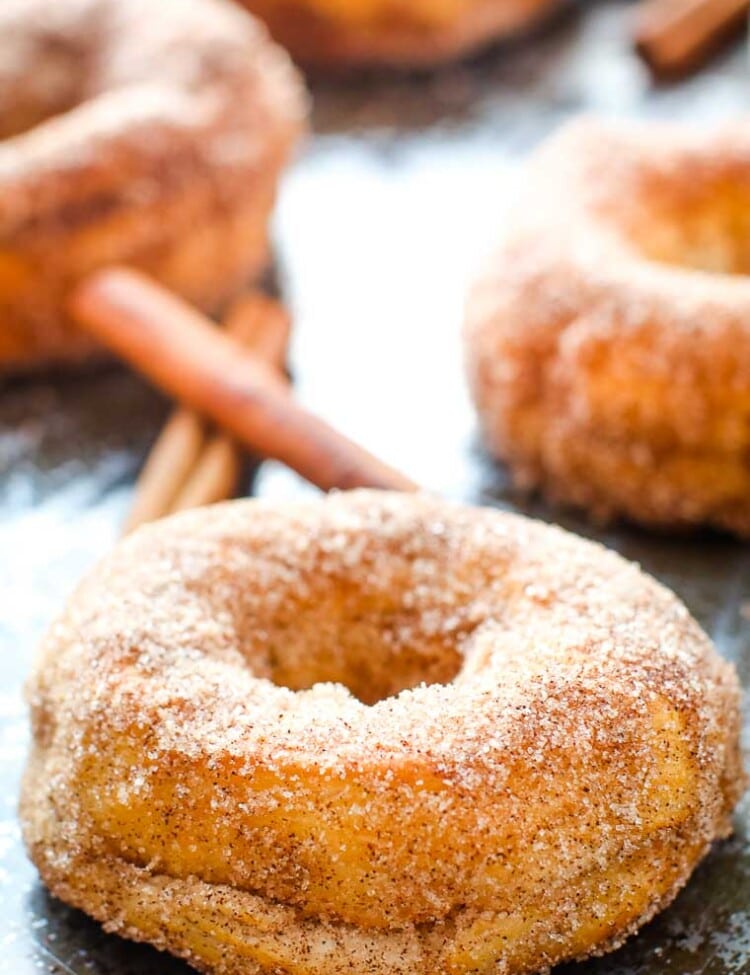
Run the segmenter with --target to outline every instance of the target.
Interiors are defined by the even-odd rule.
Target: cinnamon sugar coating
[[[520,517],[416,496],[360,491],[296,505],[237,501],[171,517],[133,533],[84,581],[48,634],[28,688],[35,741],[23,782],[21,811],[26,847],[50,890],[120,934],[174,952],[205,972],[340,975],[529,972],[614,947],[672,899],[714,840],[730,832],[730,813],[742,790],[737,678],[678,600],[639,569],[599,546]]]
[[[500,38],[517,33],[536,23],[558,4],[559,0],[405,0],[239,0],[243,5],[267,23],[273,36],[303,63],[324,68],[363,65],[385,65],[407,67],[434,65],[466,55]]]
[[[624,516],[644,524],[670,528],[708,525],[750,536],[750,278],[750,137],[744,125],[734,125],[710,134],[669,125],[586,120],[568,125],[537,153],[528,166],[526,183],[499,249],[469,299],[466,328],[467,370],[488,448],[508,462],[520,486],[541,488],[554,499],[588,509],[598,517]]]
[[[0,370],[12,370],[85,359],[93,353],[92,342],[74,329],[63,311],[64,294],[82,277],[105,264],[124,263],[147,271],[171,289],[208,310],[223,302],[263,267],[267,259],[267,226],[279,174],[304,124],[307,99],[287,56],[249,15],[222,0],[2,0],[0,14]]]

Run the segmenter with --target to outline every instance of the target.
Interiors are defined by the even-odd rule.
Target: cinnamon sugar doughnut
[[[267,256],[267,224],[280,172],[304,124],[305,100],[300,82],[285,55],[247,13],[221,0],[2,0],[0,16],[0,369],[20,369],[87,358],[92,352],[91,342],[75,330],[62,310],[64,295],[72,284],[96,268],[113,262],[137,265],[180,294],[207,309],[216,306],[263,267]]]
[[[645,524],[673,528],[706,524],[750,536],[750,280],[745,276],[750,268],[750,136],[745,125],[733,125],[710,135],[667,124],[631,124],[588,120],[569,125],[542,148],[529,165],[526,182],[500,249],[472,294],[467,313],[466,344],[470,380],[488,448],[507,461],[520,484],[541,487],[555,499],[585,507],[601,517],[622,516]]]
[[[273,36],[303,63],[322,67],[356,65],[388,65],[405,67],[437,64],[465,55],[495,40],[518,32],[536,23],[558,4],[560,0],[240,0],[244,5],[267,23]]]
[[[737,678],[678,600],[630,563],[594,544],[516,516],[409,495],[366,491],[286,506],[242,500],[175,516],[131,534],[84,582],[47,636],[30,688],[34,744],[24,779],[21,812],[27,849],[51,891],[120,934],[171,951],[205,972],[310,975],[419,975],[537,971],[562,959],[606,952],[670,902],[715,838],[725,836],[741,787]]]

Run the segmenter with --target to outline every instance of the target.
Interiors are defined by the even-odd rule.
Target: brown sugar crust
[[[496,40],[519,32],[535,24],[559,4],[558,0],[378,0],[240,0],[246,7],[266,22],[273,36],[304,64],[322,68],[364,65],[381,65],[405,68],[435,65],[466,55]]]
[[[556,961],[609,951],[671,900],[715,839],[730,832],[730,814],[742,789],[737,678],[678,599],[631,564],[601,547],[521,517],[409,495],[361,491],[295,505],[239,501],[175,516],[130,535],[83,583],[47,636],[29,687],[34,744],[22,787],[21,817],[28,850],[50,890],[120,934],[174,952],[205,972],[311,975],[535,972]]]
[[[89,358],[92,342],[74,329],[62,310],[64,297],[71,285],[96,268],[115,262],[139,267],[206,310],[216,307],[263,267],[267,259],[267,225],[279,174],[304,124],[307,100],[286,54],[269,40],[263,27],[223,0],[2,0],[0,14],[0,370],[23,369]]]
[[[709,135],[666,124],[631,124],[585,120],[571,124],[544,146],[530,163],[525,186],[510,218],[504,241],[471,295],[467,311],[466,342],[469,378],[488,447],[509,463],[519,485],[544,489],[553,499],[587,508],[598,517],[622,516],[653,526],[676,528],[707,525],[750,536],[750,278],[750,134],[738,125]]]

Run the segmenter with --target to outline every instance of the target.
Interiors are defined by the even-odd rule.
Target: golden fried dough
[[[142,268],[171,289],[209,310],[228,298],[266,265],[267,227],[278,177],[304,124],[307,99],[287,56],[245,12],[222,0],[4,0],[0,7],[0,370],[21,370],[89,358],[94,344],[73,326],[63,310],[65,294],[73,284],[100,266],[122,262]]]
[[[46,638],[29,690],[35,742],[23,783],[21,811],[26,846],[50,890],[118,933],[171,951],[205,972],[388,975],[536,972],[547,965],[612,949],[672,899],[714,840],[730,832],[730,813],[741,791],[737,678],[678,600],[635,567],[601,547],[520,517],[411,495],[362,491],[299,504],[228,503],[169,518],[131,534],[84,582]]]
[[[571,124],[542,147],[528,166],[526,185],[509,220],[502,244],[474,289],[467,310],[466,345],[470,381],[488,449],[507,461],[520,486],[541,488],[554,499],[589,509],[598,517],[622,516],[649,525],[674,528],[708,525],[750,536],[750,280],[745,275],[750,267],[750,139],[745,126],[734,125],[712,134],[671,126],[588,120]]]

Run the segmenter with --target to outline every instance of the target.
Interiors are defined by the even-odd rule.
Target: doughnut
[[[244,6],[266,22],[273,36],[304,64],[317,67],[388,66],[405,68],[434,65],[467,55],[498,39],[520,32],[534,25],[558,4],[560,0],[241,0]]]
[[[217,307],[263,267],[267,259],[267,225],[278,177],[305,122],[306,102],[301,83],[286,56],[246,12],[222,0],[4,0],[0,5],[0,371],[19,371],[86,360],[96,347],[72,326],[62,307],[70,285],[106,263],[124,263],[139,267],[176,292],[209,311]]]
[[[661,529],[685,530],[702,525],[750,537],[750,278],[750,252],[746,201],[750,201],[750,134],[739,124],[708,133],[668,123],[605,122],[591,117],[568,124],[532,157],[497,252],[470,292],[465,323],[465,346],[469,380],[488,450],[506,461],[519,487],[541,489],[553,500],[585,509],[599,519],[619,517]]]
[[[679,600],[636,567],[602,547],[519,516],[406,494],[359,491],[299,503],[231,502],[171,517],[133,532],[83,583],[46,637],[29,687],[34,743],[22,786],[21,815],[26,846],[49,890],[119,934],[179,954],[199,970],[227,975],[414,975],[535,972],[560,960],[608,952],[673,899],[713,840],[730,833],[730,815],[742,789],[737,679]]]

